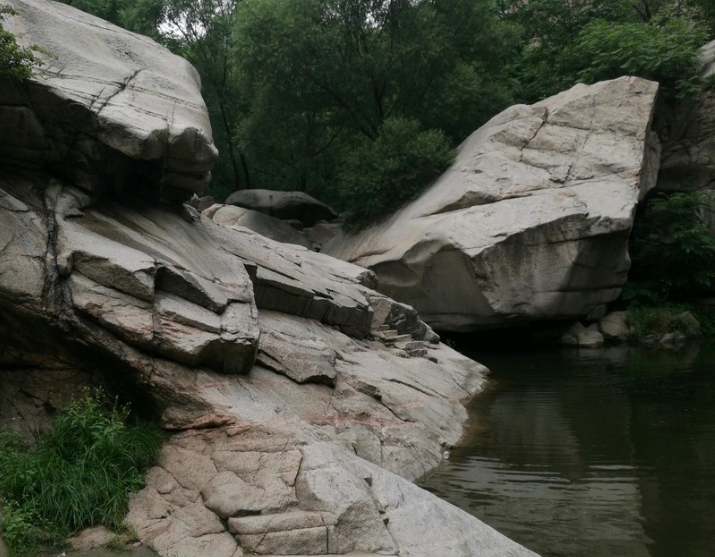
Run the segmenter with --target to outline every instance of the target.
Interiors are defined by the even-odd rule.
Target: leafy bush
[[[346,154],[345,163],[338,180],[339,194],[343,205],[348,212],[348,226],[355,228],[363,227],[392,212],[404,203],[419,194],[426,185],[443,171],[453,160],[454,154],[443,132],[434,129],[421,130],[417,120],[402,118],[390,118],[385,121],[376,140],[372,141],[366,139],[350,152]]]
[[[660,194],[647,202],[643,211],[637,215],[630,241],[630,252],[632,264],[628,283],[623,293],[624,300],[632,305],[660,304],[670,300],[684,300],[710,293],[715,287],[715,239],[711,234],[705,216],[713,211],[713,200],[704,192],[678,192],[670,194]]]
[[[673,332],[680,332],[688,336],[695,336],[700,331],[694,325],[687,306],[671,304],[654,307],[640,307],[630,308],[627,313],[627,320],[629,327],[629,341],[636,342],[649,335],[661,335]]]
[[[690,306],[690,310],[700,324],[701,333],[707,337],[715,336],[715,306],[699,303],[701,304],[693,304]]]
[[[588,24],[578,36],[575,48],[568,54],[575,68],[584,63],[577,75],[580,80],[589,83],[615,78],[625,75],[633,75],[659,82],[665,95],[672,98],[680,98],[693,94],[700,87],[700,67],[698,61],[698,50],[705,40],[705,33],[685,18],[664,18],[651,19],[648,23],[629,22],[616,24],[600,20]]]
[[[21,79],[30,77],[34,66],[41,64],[35,53],[42,50],[37,47],[22,47],[16,43],[16,36],[4,29],[2,22],[8,15],[16,15],[16,12],[8,6],[0,5],[0,77],[9,77]]]
[[[142,423],[129,424],[129,407],[115,404],[109,413],[105,410],[100,393],[95,393],[69,404],[55,421],[52,429],[38,433],[32,445],[23,442],[19,436],[4,432],[0,435],[0,497],[6,506],[3,524],[6,540],[13,555],[23,555],[45,534],[59,541],[74,532],[94,524],[102,524],[115,529],[120,527],[128,506],[129,493],[143,487],[143,473],[153,462],[162,441],[162,434],[155,426]],[[24,531],[27,535],[7,533]]]
[[[14,503],[6,503],[3,509],[2,518],[0,518],[0,529],[3,539],[10,549],[11,556],[23,557],[36,554],[40,549],[40,542],[45,536],[43,531],[39,524],[39,519],[32,511],[25,507]]]

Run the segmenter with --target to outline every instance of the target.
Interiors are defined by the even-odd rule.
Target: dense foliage
[[[348,212],[348,226],[362,227],[388,214],[393,209],[410,200],[424,185],[437,176],[452,162],[453,152],[444,134],[437,129],[421,130],[418,122],[414,119],[390,118],[383,123],[376,140],[364,139],[344,158],[344,166],[339,173],[338,190],[344,201],[344,205]],[[385,199],[389,199],[391,203],[385,203]]]
[[[678,192],[669,194],[661,194],[649,200],[636,219],[630,242],[632,264],[628,283],[622,295],[626,301],[636,305],[659,304],[669,300],[685,300],[711,293],[715,287],[715,238],[709,231],[708,216],[713,216],[713,200],[708,194],[700,192]]]
[[[656,306],[635,306],[628,309],[627,318],[629,330],[627,339],[632,343],[639,343],[649,336],[654,335],[658,337],[670,333],[681,333],[688,337],[696,336],[701,332],[699,319],[694,319],[693,312],[694,307],[684,304],[663,304]]]
[[[373,0],[63,0],[132,30],[151,35],[191,61],[201,74],[216,142],[221,154],[210,192],[220,198],[238,188],[301,189],[352,213],[354,222],[364,223],[388,213],[422,189],[449,156],[444,153],[445,141],[452,149],[482,123],[513,101],[534,102],[580,82],[589,82],[632,74],[660,81],[665,98],[673,102],[698,88],[696,49],[715,32],[715,3],[707,0]],[[396,130],[410,125],[422,137],[392,156]],[[381,154],[390,161],[369,160]]]
[[[517,83],[516,96],[524,102],[533,102],[554,94],[578,82],[590,83],[623,75],[635,75],[660,82],[668,97],[682,97],[693,92],[697,85],[697,49],[706,41],[710,18],[715,15],[711,10],[709,1],[693,0],[672,1],[666,0],[532,0],[522,5],[518,0],[509,2],[505,17],[519,23],[524,33],[522,45],[512,65],[512,75]]]
[[[12,555],[22,555],[34,552],[42,540],[61,541],[70,534],[88,526],[101,524],[118,529],[127,511],[129,493],[143,487],[143,473],[153,461],[163,438],[160,431],[150,424],[129,422],[129,408],[116,405],[107,412],[100,394],[88,395],[66,406],[51,428],[37,434],[33,443],[27,443],[19,436],[6,431],[0,432],[0,498],[4,507],[0,528]]]
[[[0,79],[12,78],[23,79],[32,76],[33,67],[41,63],[37,56],[38,51],[37,47],[23,47],[18,44],[15,36],[3,27],[2,22],[5,18],[17,14],[10,6],[0,5]]]

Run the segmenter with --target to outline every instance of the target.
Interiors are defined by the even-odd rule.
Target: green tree
[[[101,18],[117,25],[122,25],[121,13],[128,0],[60,0],[61,2],[72,6],[78,9]]]
[[[575,46],[569,55],[572,66],[577,72],[578,79],[588,83],[619,77],[623,75],[634,75],[660,82],[662,93],[671,98],[681,98],[694,94],[700,87],[700,65],[698,61],[698,50],[705,40],[705,33],[699,28],[683,18],[654,18],[646,23],[626,23],[614,24],[599,20],[588,24],[578,36]]]
[[[163,8],[161,16],[162,40],[174,52],[183,56],[195,66],[201,76],[203,87],[202,93],[209,109],[215,143],[222,155],[213,173],[214,177],[210,193],[222,197],[235,190],[252,186],[252,176],[245,153],[238,147],[237,128],[244,116],[245,106],[243,91],[236,75],[236,56],[241,54],[235,52],[233,30],[236,19],[237,0],[163,0]],[[149,4],[160,0],[143,0]]]
[[[420,193],[423,187],[440,174],[453,160],[454,154],[444,133],[436,129],[422,130],[417,120],[404,118],[388,118],[383,124],[380,135],[373,141],[365,138],[347,153],[343,160],[343,165],[338,176],[338,190],[348,214],[348,225],[357,228],[363,227],[389,214]]]
[[[626,301],[638,304],[649,303],[660,303],[672,300],[684,300],[711,292],[715,284],[715,239],[709,229],[708,220],[713,214],[713,200],[708,194],[701,192],[678,192],[669,194],[660,194],[650,199],[637,216],[631,237],[629,249],[632,261],[628,284],[622,295]]]
[[[531,0],[527,3],[507,0],[502,5],[503,17],[519,24],[523,30],[522,47],[511,68],[512,77],[519,82],[518,97],[525,102],[533,102],[557,93],[580,81],[590,82],[629,74],[659,80],[670,96],[682,96],[693,90],[697,68],[697,49],[706,40],[703,31],[704,11],[694,6],[702,0]]]
[[[345,187],[346,156],[356,151],[367,152],[369,143],[378,142],[390,119],[415,121],[423,132],[439,129],[454,145],[512,100],[501,70],[516,36],[511,25],[498,20],[493,3],[486,0],[390,0],[254,0],[239,5],[236,32],[236,60],[248,109],[239,130],[240,143],[253,163],[255,174],[275,188],[298,188],[350,204],[345,192],[359,193],[359,187]],[[333,185],[339,179],[343,185],[337,193]]]

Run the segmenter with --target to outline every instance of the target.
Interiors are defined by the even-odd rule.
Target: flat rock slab
[[[322,247],[324,252],[373,270],[378,277],[380,292],[414,307],[434,329],[465,331],[529,321],[584,316],[598,306],[616,299],[629,269],[627,245],[636,205],[655,184],[659,155],[657,137],[649,130],[658,84],[641,79],[627,77],[588,86],[582,85],[530,106],[516,105],[499,114],[465,140],[453,165],[425,192],[386,221],[353,236],[337,236]]]

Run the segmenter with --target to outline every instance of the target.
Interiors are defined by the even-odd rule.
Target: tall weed
[[[129,407],[115,403],[110,410],[105,409],[102,393],[88,394],[66,406],[51,428],[37,433],[33,443],[25,443],[19,436],[6,432],[0,433],[0,497],[7,508],[3,521],[6,540],[13,555],[26,555],[32,543],[7,535],[7,523],[18,529],[21,522],[27,521],[27,532],[34,532],[35,541],[41,538],[38,529],[57,541],[87,526],[99,524],[118,529],[127,510],[129,493],[143,487],[143,472],[152,464],[164,437],[155,425],[130,421]]]

